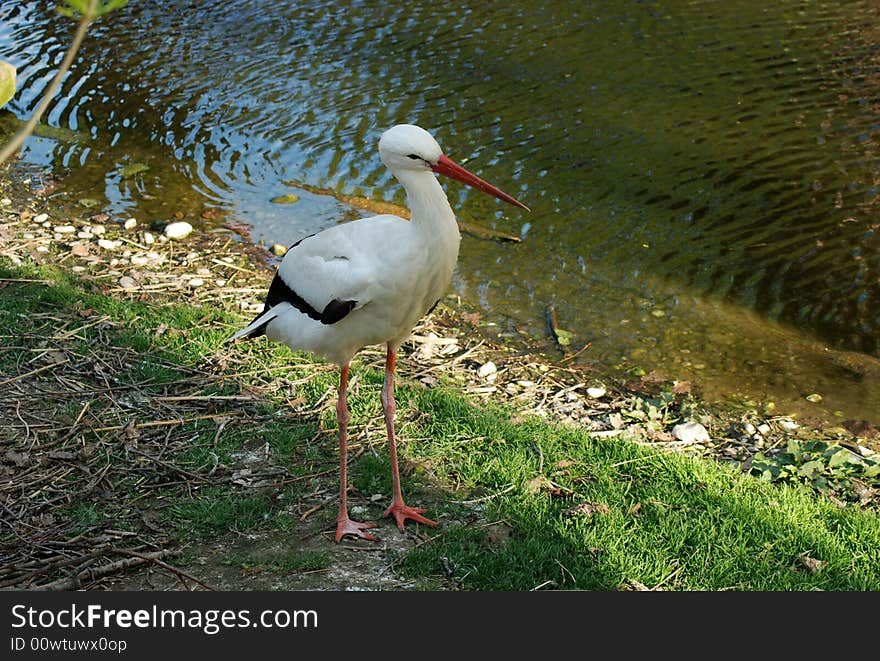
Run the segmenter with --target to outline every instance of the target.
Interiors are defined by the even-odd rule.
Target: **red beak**
[[[437,163],[431,166],[432,170],[436,172],[450,177],[511,204],[527,211],[531,211],[528,207],[511,196],[505,193],[467,170],[453,161],[442,153]]]

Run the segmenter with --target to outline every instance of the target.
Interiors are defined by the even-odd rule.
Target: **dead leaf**
[[[467,323],[475,326],[479,324],[482,318],[480,312],[461,312],[460,316]]]
[[[28,465],[30,461],[30,455],[17,452],[12,449],[8,449],[4,456],[5,460],[20,467]]]
[[[545,491],[554,496],[559,496],[570,495],[575,492],[554,482],[542,475],[540,475],[526,483],[526,489],[529,493],[536,494],[540,492]]]
[[[134,420],[130,420],[123,428],[123,433],[127,442],[135,442],[140,437],[140,433]]]
[[[625,424],[622,416],[618,411],[613,413],[609,414],[609,421],[613,429],[621,429]]]
[[[635,516],[639,516],[641,509],[641,502],[637,502],[630,506],[628,510],[628,514]]]
[[[554,466],[561,469],[567,468],[572,466],[579,465],[581,462],[570,460],[560,460],[556,462],[555,461]]]
[[[89,253],[89,244],[82,242],[84,243],[77,243],[72,246],[70,251],[73,256],[80,257],[86,257]]]
[[[811,573],[818,573],[827,565],[827,561],[818,560],[807,555],[808,551],[798,556],[798,559],[802,566]]]
[[[688,381],[675,381],[672,388],[672,392],[676,394],[690,394],[692,390],[692,383]]]
[[[595,514],[610,514],[611,510],[606,504],[600,503],[594,503],[586,501],[576,506],[564,510],[564,514],[573,517],[577,516],[578,517],[591,518]]]
[[[47,453],[47,456],[51,459],[66,461],[69,461],[77,459],[77,453],[68,451],[54,450]]]

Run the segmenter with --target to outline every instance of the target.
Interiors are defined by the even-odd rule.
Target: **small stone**
[[[77,273],[81,273],[85,271],[86,269],[85,267],[80,265],[76,265],[71,268],[72,272]]]
[[[283,244],[276,243],[271,246],[271,251],[274,255],[279,256],[283,256],[288,251],[288,247]]]
[[[180,239],[189,235],[194,230],[191,224],[185,221],[177,221],[171,223],[164,228],[164,236],[170,239]]]
[[[134,218],[130,218],[126,220],[125,219],[124,226],[123,224],[125,230],[130,230],[136,227],[137,225],[137,220]]]
[[[203,267],[201,267],[197,269],[196,274],[199,276],[203,276],[203,277],[212,275],[211,274],[210,269]]]
[[[105,225],[98,224],[97,225],[93,225],[91,229],[92,233],[99,236],[104,234],[106,231]]]
[[[83,257],[89,254],[89,247],[87,243],[76,243],[71,246],[71,254],[78,257]]]
[[[12,204],[12,200],[9,198],[5,198],[0,199],[0,206],[9,206]]]
[[[131,264],[140,266],[146,264],[151,260],[145,255],[137,254],[139,255],[134,255],[130,258]]]
[[[144,243],[148,245],[152,245],[155,241],[155,237],[152,233],[148,232],[144,232],[143,237]]]
[[[42,213],[33,218],[33,223],[39,224],[43,223],[49,219],[49,215],[46,213]]]
[[[84,239],[89,239],[93,238],[94,235],[89,231],[79,231],[81,232],[77,232],[77,238]]]
[[[42,253],[49,252],[49,248],[47,246],[41,245],[36,247],[36,251]]]
[[[808,395],[804,398],[808,401],[812,403],[816,403],[820,402],[824,399],[823,398],[820,394],[816,393],[815,393]]]
[[[133,289],[137,287],[135,280],[129,276],[124,276],[119,279],[118,283],[121,288],[125,289]]]
[[[54,230],[57,233],[62,234],[66,234],[73,233],[77,230],[74,226],[70,225],[61,225],[55,227]]]
[[[799,428],[798,424],[792,420],[787,418],[783,418],[778,421],[778,424],[784,429],[789,431],[793,431]]]
[[[113,250],[116,248],[116,244],[112,241],[107,239],[99,239],[97,243],[99,247],[108,250]]]
[[[497,372],[497,366],[491,361],[489,361],[479,367],[478,371],[478,375],[482,378],[486,379],[493,378]]]
[[[711,440],[707,430],[700,423],[694,422],[686,422],[674,426],[672,430],[673,436],[684,443],[707,443]]]
[[[754,425],[750,423],[746,423],[744,426],[744,431],[749,435],[753,435],[755,434],[757,430],[755,426]]]
[[[29,233],[23,233],[23,238],[28,240],[36,238],[34,237],[36,236],[32,233],[27,232]]]
[[[758,426],[757,431],[763,435],[764,435],[768,434],[771,430],[771,426],[765,423]]]
[[[600,387],[591,387],[587,388],[586,392],[588,396],[594,399],[598,399],[605,396],[607,391],[604,387],[598,386]]]
[[[196,288],[204,285],[204,280],[200,278],[193,278],[188,281],[188,286],[191,288]]]

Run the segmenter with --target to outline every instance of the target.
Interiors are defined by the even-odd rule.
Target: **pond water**
[[[875,1],[775,2],[706,0],[470,3],[461,2],[403,3],[380,1],[251,3],[238,0],[133,2],[92,27],[77,63],[45,119],[57,133],[28,141],[25,159],[62,174],[66,194],[97,201],[111,213],[149,221],[181,216],[202,224],[246,223],[254,241],[286,243],[362,213],[330,198],[298,189],[296,183],[403,204],[403,193],[379,161],[375,145],[382,130],[398,122],[418,123],[434,133],[447,154],[531,206],[529,215],[452,182],[444,184],[460,218],[522,237],[517,245],[465,236],[452,290],[508,334],[547,337],[547,311],[553,308],[559,326],[573,333],[572,352],[591,342],[577,360],[625,369],[635,365],[696,384],[708,399],[773,400],[781,413],[877,420],[880,403],[880,246],[878,139],[880,128],[880,25]],[[9,108],[21,118],[30,113],[62,58],[75,26],[52,11],[53,3],[0,0],[0,56],[18,66],[20,94]],[[293,192],[302,198],[294,205],[272,204],[271,198]],[[125,164],[150,166],[135,176],[124,176]]]

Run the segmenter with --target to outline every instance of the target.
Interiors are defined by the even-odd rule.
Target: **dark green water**
[[[378,160],[374,146],[382,129],[405,120],[432,130],[448,154],[530,205],[527,215],[452,183],[446,187],[461,217],[522,236],[522,244],[511,245],[465,237],[453,291],[480,308],[507,333],[546,336],[546,311],[554,306],[560,326],[575,332],[574,349],[592,341],[582,360],[610,365],[637,365],[698,384],[710,398],[744,397],[777,401],[779,411],[875,419],[880,408],[880,266],[878,134],[880,123],[880,11],[875,2],[636,1],[464,3],[324,2],[131,2],[129,7],[91,29],[83,54],[48,115],[49,124],[76,132],[77,140],[33,139],[26,159],[63,174],[69,195],[99,199],[112,213],[151,221],[181,212],[193,221],[210,208],[220,219],[251,224],[252,239],[286,243],[352,216],[352,212],[329,199],[304,193],[295,206],[269,203],[291,181],[403,203],[402,193]],[[21,91],[11,110],[23,117],[33,108],[66,47],[74,26],[50,11],[51,3],[0,0],[0,56],[18,65]],[[125,162],[146,163],[150,170],[129,180],[118,173]],[[818,391],[825,399],[809,405],[803,397]]]

